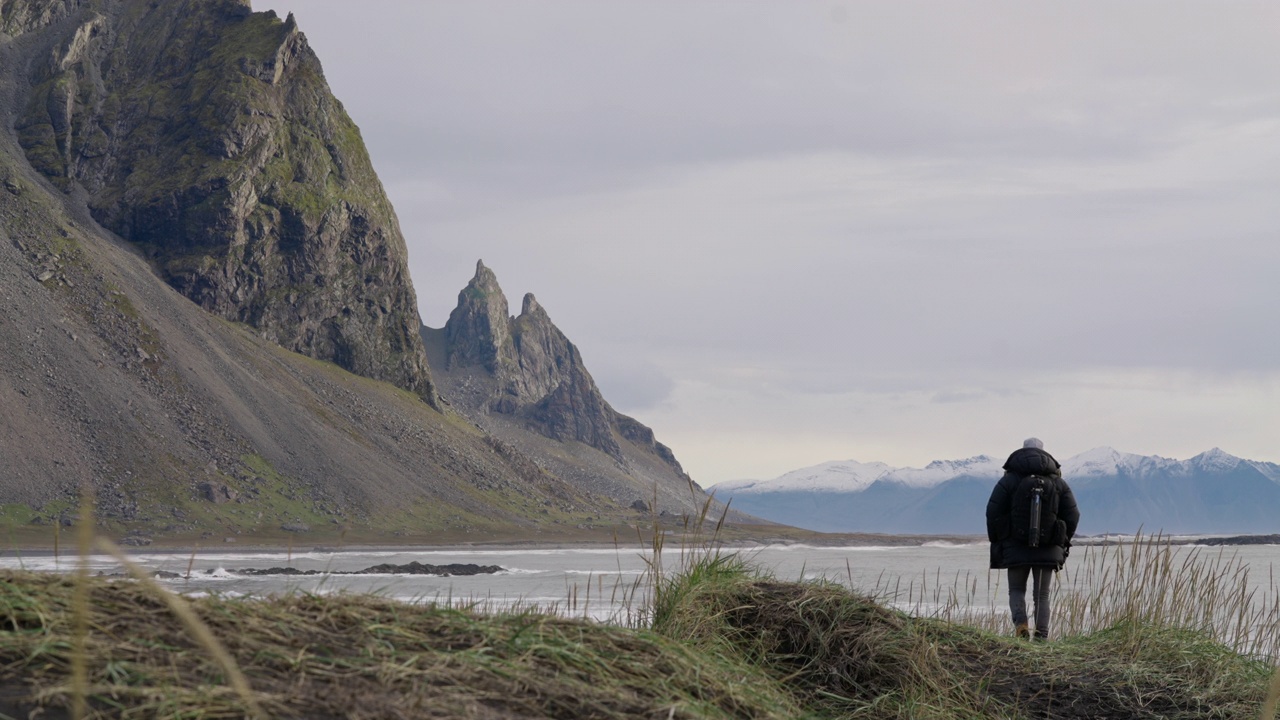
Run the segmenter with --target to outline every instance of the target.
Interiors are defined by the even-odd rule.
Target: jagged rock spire
[[[494,273],[479,259],[474,277],[459,294],[457,307],[451,313],[444,330],[450,347],[447,364],[449,369],[480,365],[494,375],[513,363],[513,355],[508,304]]]
[[[621,443],[624,439],[650,451],[681,474],[680,468],[670,450],[654,440],[652,431],[633,419],[618,413],[607,403],[584,364],[578,348],[559,330],[531,292],[523,296],[521,314],[513,319],[508,313],[508,304],[493,272],[479,261],[474,277],[459,295],[459,303],[446,323],[445,334],[449,344],[448,367],[452,372],[469,367],[483,367],[496,382],[496,392],[486,405],[489,412],[518,417],[538,432],[553,439],[579,441],[617,458],[621,457]]]

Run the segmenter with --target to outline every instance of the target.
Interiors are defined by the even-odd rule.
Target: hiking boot
[[[1042,633],[1040,631],[1036,631],[1032,639],[1037,642],[1048,642],[1048,632]]]
[[[1029,639],[1031,635],[1028,625],[1025,623],[1018,623],[1015,629],[1015,636],[1020,639]]]

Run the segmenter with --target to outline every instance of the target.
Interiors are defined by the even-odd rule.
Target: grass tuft
[[[1249,565],[1228,550],[1174,544],[1162,536],[1137,536],[1130,540],[1079,547],[1065,569],[1055,575],[1051,601],[1054,633],[1060,637],[1084,636],[1120,625],[1136,629],[1182,629],[1199,633],[1242,654],[1274,662],[1280,659],[1280,590],[1270,576],[1266,585],[1251,576]],[[933,617],[998,633],[1010,630],[1006,591],[1000,587],[1004,573],[990,573],[982,586],[971,573],[957,573],[949,583],[938,573],[931,583],[927,576],[904,583],[898,578],[881,578],[870,591],[873,597],[916,615]]]
[[[816,717],[927,718],[1033,717],[1040,718],[1206,718],[1253,717],[1263,701],[1271,666],[1265,662],[1248,659],[1194,631],[1124,623],[1101,632],[1048,644],[1030,643],[935,619],[912,617],[833,583],[784,583],[743,574],[735,579],[722,576],[711,586],[690,588],[679,605],[654,629],[718,654],[738,657],[792,691],[805,711]]]

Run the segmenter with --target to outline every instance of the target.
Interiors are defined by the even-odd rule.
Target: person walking
[[[1034,639],[1045,640],[1049,637],[1051,581],[1054,573],[1063,567],[1080,518],[1079,510],[1072,491],[1062,476],[1060,464],[1045,449],[1039,438],[1029,438],[1008,459],[1002,468],[1006,471],[993,490],[986,509],[987,532],[991,545],[991,569],[1008,569],[1010,607],[1016,635],[1022,638],[1033,637],[1029,626],[1026,602],[1028,579],[1032,582],[1034,609]]]

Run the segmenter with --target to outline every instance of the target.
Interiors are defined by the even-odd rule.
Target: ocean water
[[[647,594],[647,570],[654,561],[651,549],[640,547],[517,547],[411,548],[373,551],[241,552],[233,551],[186,553],[134,552],[130,561],[149,571],[164,571],[181,576],[159,581],[174,591],[194,595],[268,596],[286,593],[371,593],[406,602],[472,604],[488,611],[535,606],[572,616],[623,622],[642,605]],[[984,542],[969,544],[931,543],[908,547],[778,545],[721,549],[735,553],[778,580],[826,579],[878,597],[888,603],[917,614],[929,615],[950,603],[1004,612],[1007,591],[1002,573],[987,570],[988,545]],[[431,564],[470,563],[502,566],[501,573],[450,577],[376,574],[296,576],[251,576],[238,573],[238,569],[289,566],[302,570],[355,571],[383,563],[404,564],[414,561]],[[1183,547],[1179,554],[1196,552],[1202,560],[1232,560],[1245,569],[1257,603],[1274,602],[1280,546],[1240,546],[1223,548]],[[80,559],[75,556],[25,555],[9,549],[0,556],[0,567],[64,573],[75,572]],[[1107,579],[1083,573],[1089,555],[1100,549],[1077,547],[1058,581],[1062,586],[1083,589]],[[87,557],[90,573],[124,573],[119,562],[106,554]],[[677,570],[688,555],[670,546],[660,559],[665,571]]]

